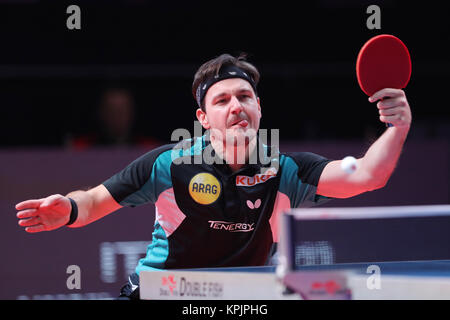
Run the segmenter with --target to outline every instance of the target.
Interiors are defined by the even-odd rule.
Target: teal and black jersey
[[[272,246],[278,240],[278,216],[290,208],[308,207],[328,199],[315,193],[321,173],[329,160],[318,155],[306,152],[282,153],[259,142],[250,159],[256,159],[233,173],[229,166],[218,161],[208,161],[215,155],[209,140],[204,136],[186,140],[177,145],[173,144],[162,146],[145,154],[131,163],[121,171],[103,183],[115,200],[123,206],[137,206],[152,202],[155,206],[155,220],[152,241],[148,247],[146,257],[140,260],[136,270],[137,275],[143,270],[182,268],[245,266],[263,265],[266,261]]]

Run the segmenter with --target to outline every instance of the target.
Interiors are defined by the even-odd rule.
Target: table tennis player
[[[245,54],[238,57],[223,54],[201,65],[194,77],[192,91],[197,104],[196,117],[207,132],[203,136],[183,141],[183,149],[175,149],[175,144],[164,145],[146,153],[96,187],[86,191],[73,191],[65,196],[58,194],[39,199],[26,200],[16,205],[18,223],[30,233],[54,230],[66,226],[73,228],[83,227],[125,206],[133,207],[150,203],[155,204],[156,214],[152,238],[145,257],[140,260],[128,283],[120,291],[121,298],[139,299],[139,273],[144,270],[183,268],[246,266],[264,265],[269,258],[272,247],[277,241],[277,216],[289,208],[311,206],[333,198],[347,198],[384,187],[396,166],[411,124],[411,112],[404,90],[384,87],[368,99],[379,108],[380,121],[393,124],[370,147],[362,158],[357,159],[357,170],[351,174],[344,172],[340,165],[341,160],[331,160],[316,154],[305,152],[282,153],[262,143],[257,134],[247,134],[258,131],[263,109],[257,88],[260,75],[256,67],[246,60]],[[194,157],[208,151],[223,162],[196,164]],[[261,152],[264,158],[256,157],[256,163],[248,163],[256,152]],[[237,161],[237,155],[245,156],[244,162]],[[302,104],[300,95],[298,105]]]

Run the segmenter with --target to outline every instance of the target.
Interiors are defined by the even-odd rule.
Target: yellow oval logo
[[[220,184],[216,177],[211,174],[207,173],[199,173],[192,178],[189,184],[189,193],[194,200],[198,203],[205,205],[210,204],[216,201],[219,196],[221,191]]]

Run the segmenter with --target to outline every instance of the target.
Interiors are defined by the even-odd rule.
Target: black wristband
[[[78,216],[78,208],[76,203],[73,199],[69,198],[69,199],[71,203],[71,209],[69,222],[65,225],[70,225],[74,223],[76,220]]]

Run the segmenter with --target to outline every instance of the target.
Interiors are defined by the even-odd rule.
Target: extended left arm
[[[330,162],[324,169],[320,178],[317,189],[317,194],[329,197],[338,198],[348,198],[362,193],[368,191],[378,189],[386,185],[396,166],[409,130],[412,118],[410,108],[403,90],[395,89],[384,89],[379,91],[369,98],[370,103],[382,99],[377,104],[380,116],[380,121],[393,124],[395,127],[389,127],[372,145],[363,157],[357,160],[358,168],[354,173],[350,174],[345,173],[341,168],[341,160]]]

